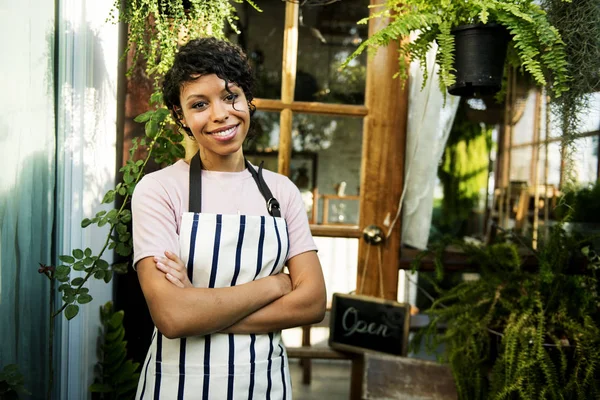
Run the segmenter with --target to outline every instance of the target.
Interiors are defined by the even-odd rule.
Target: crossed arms
[[[181,275],[180,267],[185,269],[182,262],[175,256],[170,254],[165,258],[146,257],[137,263],[138,277],[153,320],[159,331],[168,338],[176,338],[203,335],[217,332],[230,333],[265,333],[318,322],[324,318],[326,302],[325,286],[322,271],[316,252],[309,251],[297,255],[287,261],[289,275],[282,273],[232,287],[218,288],[196,288],[183,281],[187,275]]]

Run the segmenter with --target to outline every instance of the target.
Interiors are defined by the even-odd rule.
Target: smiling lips
[[[232,139],[236,135],[237,131],[238,125],[234,125],[236,126],[227,127],[215,130],[211,132],[209,132],[211,136],[213,136],[216,140],[221,141],[227,141]]]

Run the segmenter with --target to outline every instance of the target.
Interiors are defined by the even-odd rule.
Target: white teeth
[[[220,136],[224,137],[229,135],[234,131],[235,127],[233,127],[231,128],[223,131],[215,132],[214,131],[213,135]]]

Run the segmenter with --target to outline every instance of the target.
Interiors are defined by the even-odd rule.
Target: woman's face
[[[182,123],[190,129],[194,137],[203,150],[202,156],[215,161],[242,152],[242,145],[246,137],[250,123],[250,114],[248,104],[243,90],[234,83],[229,83],[229,93],[225,87],[225,81],[214,74],[199,77],[193,81],[185,83],[180,94],[180,99],[183,114]]]

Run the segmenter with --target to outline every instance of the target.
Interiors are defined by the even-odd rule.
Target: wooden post
[[[542,95],[539,89],[536,92],[536,100],[534,124],[533,140],[534,144],[532,147],[532,162],[531,164],[532,168],[531,172],[532,180],[532,184],[534,188],[534,211],[532,229],[532,245],[533,249],[537,249],[539,221],[539,202],[540,198],[539,187],[539,170],[538,166],[539,162],[539,147],[541,124]],[[544,190],[547,190],[544,185]]]
[[[282,74],[282,103],[289,104],[293,102],[295,88],[297,56],[298,38],[298,26],[299,4],[296,2],[286,2],[285,23]],[[278,160],[278,172],[289,177],[292,145],[292,126],[293,114],[291,108],[286,108],[281,111],[280,120],[280,138]]]
[[[404,181],[404,168],[408,102],[408,83],[391,77],[398,71],[398,43],[392,43],[386,48],[380,48],[374,56],[368,58],[367,67],[366,96],[366,105],[369,111],[364,120],[361,173],[360,216],[359,225],[361,230],[369,225],[374,224],[387,231],[384,221],[392,221],[397,212]],[[383,256],[383,266],[382,277],[379,273],[377,248],[369,249],[369,261],[365,263],[368,243],[361,239],[359,246],[357,277],[357,288],[363,289],[359,294],[379,296],[381,278],[384,282],[384,298],[397,300],[397,290],[401,236],[401,219],[398,220],[389,239],[382,244]],[[369,20],[369,36],[390,22],[383,19]],[[371,0],[371,5],[383,4],[386,0]],[[366,268],[364,283],[362,279],[363,268]]]

